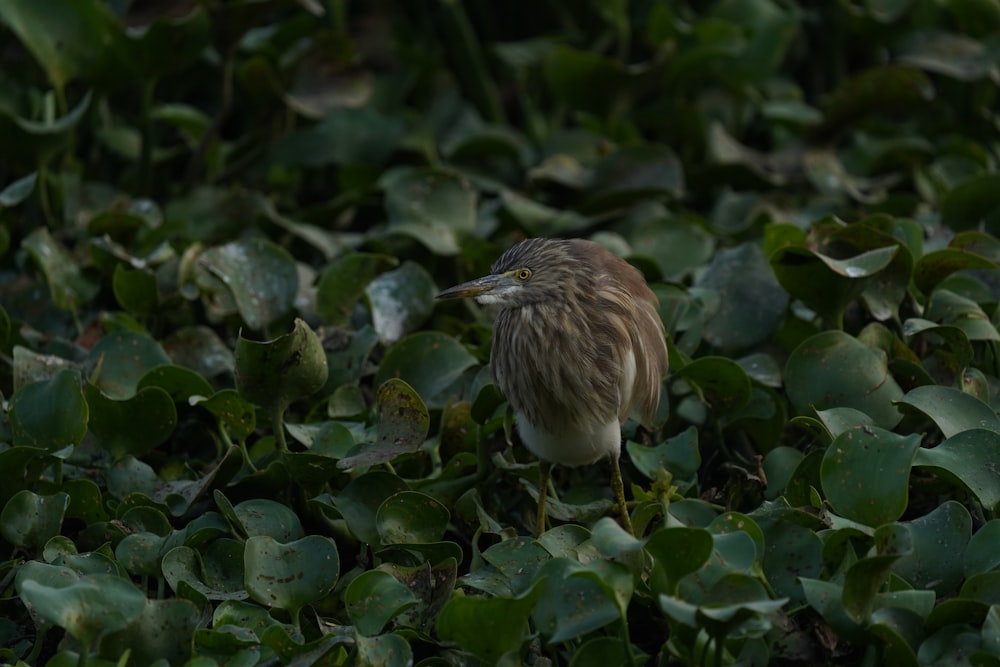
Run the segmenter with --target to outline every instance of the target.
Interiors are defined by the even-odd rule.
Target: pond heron
[[[436,298],[474,298],[479,304],[500,306],[493,333],[490,365],[494,381],[511,404],[522,443],[541,460],[536,534],[544,533],[546,518],[545,504],[552,464],[575,467],[610,458],[612,466],[612,488],[624,528],[633,533],[619,464],[622,422],[635,411],[648,424],[657,409],[668,361],[664,327],[656,310],[657,299],[637,269],[595,242],[581,239],[561,240],[536,238],[522,241],[505,252],[492,267],[491,274],[444,290]]]

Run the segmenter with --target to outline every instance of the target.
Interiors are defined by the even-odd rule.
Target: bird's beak
[[[499,287],[506,282],[504,276],[492,274],[446,289],[435,296],[436,299],[451,299],[477,297],[487,293]]]

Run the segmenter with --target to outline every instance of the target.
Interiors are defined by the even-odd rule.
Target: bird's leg
[[[618,456],[611,456],[612,472],[612,478],[611,480],[613,493],[620,513],[622,525],[624,529],[634,536],[634,530],[630,518],[624,492],[624,486]]]
[[[551,472],[552,464],[543,460],[539,460],[539,489],[538,504],[536,524],[536,537],[540,536],[545,532],[546,516],[546,502]]]

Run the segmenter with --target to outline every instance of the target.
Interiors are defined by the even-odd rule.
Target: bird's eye
[[[530,278],[532,274],[530,269],[524,268],[516,271],[516,278],[520,281],[526,281]]]

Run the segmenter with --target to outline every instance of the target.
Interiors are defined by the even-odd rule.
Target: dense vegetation
[[[589,665],[1000,665],[1000,398],[1000,172],[998,168],[999,0],[484,1],[204,0],[1,0],[0,15],[0,660],[3,664]],[[613,522],[606,465],[556,470],[550,530],[533,538],[537,464],[512,438],[506,404],[488,378],[490,316],[472,303],[435,303],[436,290],[484,273],[503,249],[527,235],[592,237],[641,268],[655,290],[670,337],[671,368],[654,431],[628,423],[622,462],[637,538]]]

